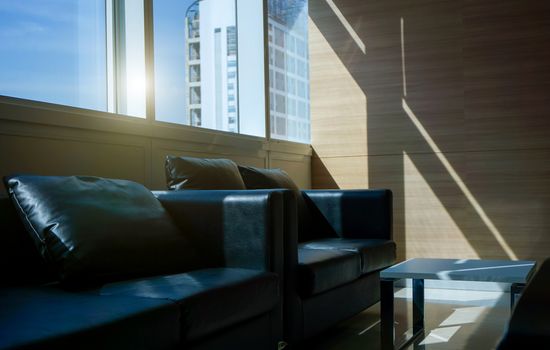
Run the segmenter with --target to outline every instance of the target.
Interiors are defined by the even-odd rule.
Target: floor
[[[434,350],[439,349],[464,349],[473,350],[494,349],[502,334],[510,314],[510,293],[491,291],[472,291],[445,289],[425,289],[425,335],[409,346],[407,350],[418,349]],[[379,338],[380,327],[379,320],[379,303],[353,318],[340,324],[312,340],[305,348],[318,350],[367,349],[371,350],[380,349]],[[410,323],[412,299],[412,292],[410,288],[403,288],[395,292],[396,328],[396,337],[404,337]]]

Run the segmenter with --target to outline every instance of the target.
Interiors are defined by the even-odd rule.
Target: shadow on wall
[[[314,149],[313,151],[311,160],[312,164],[312,168],[315,169],[316,174],[312,179],[312,188],[333,189],[339,189],[339,187],[332,175]]]
[[[544,211],[550,201],[550,126],[544,94],[550,87],[550,49],[544,43],[550,38],[549,5],[532,0],[520,4],[511,0],[477,2],[421,0],[413,2],[397,1],[314,0],[309,3],[310,18],[364,94],[368,95],[366,149],[368,188],[391,188],[394,193],[394,237],[398,243],[400,260],[410,256],[517,259],[543,259],[550,250],[550,237],[544,234],[550,227]],[[315,187],[331,186],[323,181],[331,175],[323,173]],[[324,53],[313,50],[310,55],[312,61]],[[313,128],[318,116],[312,114]],[[313,100],[312,92],[312,106],[322,102]],[[366,44],[363,51],[359,42]]]

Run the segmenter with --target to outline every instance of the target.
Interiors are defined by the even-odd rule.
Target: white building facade
[[[191,5],[186,14],[186,71],[188,75],[186,80],[188,125],[239,133],[239,85],[238,38],[242,38],[244,33],[238,33],[236,10],[240,2],[233,0],[200,0]],[[309,67],[307,25],[307,0],[269,0],[268,15],[270,116],[271,136],[275,138],[308,143],[310,139],[309,96]],[[262,64],[262,45],[259,41],[256,53],[258,57],[253,59]],[[249,42],[246,51],[249,56],[251,52]],[[252,57],[245,57],[245,61],[251,61]]]

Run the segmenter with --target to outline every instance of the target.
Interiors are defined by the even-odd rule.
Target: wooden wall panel
[[[22,123],[2,122],[0,133],[0,172],[2,176],[14,173],[33,173],[47,175],[82,175],[99,176],[132,180],[145,184],[150,183],[150,146],[147,140],[138,137],[116,134],[106,134],[94,132]]]
[[[312,184],[313,188],[339,188],[343,189],[368,188],[368,160],[366,156],[334,157],[320,157],[316,155],[312,158]]]
[[[258,138],[169,125],[130,118],[113,117],[52,106],[52,109],[0,102],[0,177],[15,173],[32,173],[46,175],[85,175],[134,180],[154,190],[166,189],[164,162],[166,155],[184,155],[211,158],[228,158],[238,163],[260,167],[278,166],[286,171],[301,188],[311,188],[311,147],[305,145],[282,141],[269,141]],[[4,187],[0,185],[0,196],[6,196]]]
[[[338,0],[333,1],[355,34],[366,46],[365,53],[326,0],[310,0],[310,36],[312,135],[312,185],[316,188],[391,188],[394,193],[394,226],[399,258],[455,256],[465,258],[520,258],[541,260],[550,254],[550,221],[545,214],[550,208],[550,48],[550,2],[537,0],[420,0],[416,1]],[[356,136],[366,125],[366,136],[359,140]],[[356,171],[359,158],[363,163],[360,171]],[[366,104],[365,114],[358,113],[363,107],[364,100]]]
[[[311,100],[316,102],[311,105],[311,115],[315,117],[315,125],[312,129],[312,142],[315,146],[315,151],[319,157],[362,156],[367,155],[367,121],[366,117],[367,105],[366,96],[328,43],[323,37],[314,22],[310,21],[309,31],[310,35],[310,57],[315,57],[310,62],[310,81],[311,87],[310,92]]]

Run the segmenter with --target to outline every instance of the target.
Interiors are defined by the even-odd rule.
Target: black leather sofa
[[[392,193],[388,190],[323,190],[301,191],[287,173],[280,169],[269,169],[240,165],[228,159],[214,159],[168,156],[165,164],[167,187],[175,191],[227,189],[257,190],[262,189],[289,189],[284,194],[284,279],[283,283],[284,327],[284,340],[292,347],[308,348],[307,339],[352,316],[380,300],[379,271],[393,264],[396,259],[396,246],[392,239]]]
[[[504,334],[499,343],[497,349],[501,350],[524,349],[546,349],[550,343],[550,266],[550,259],[546,259],[532,277],[524,289],[513,310]]]
[[[285,340],[295,347],[307,346],[307,339],[360,312],[379,301],[380,296],[379,271],[393,264],[396,258],[396,246],[392,239],[392,193],[388,190],[320,190],[300,191],[302,198],[298,198],[297,210],[293,213],[289,205],[286,210],[285,245],[284,325]]]
[[[208,256],[202,268],[177,274],[156,276],[115,282],[79,290],[69,290],[62,288],[37,251],[9,199],[0,197],[0,270],[2,275],[0,290],[0,349],[261,349],[275,349],[282,336],[282,310],[278,276],[282,273],[282,231],[283,191],[211,191],[159,192],[155,194],[182,231],[197,233],[193,238],[194,247]]]

